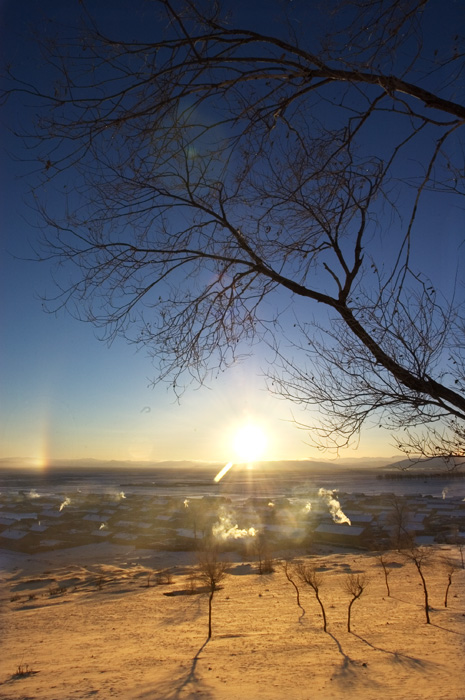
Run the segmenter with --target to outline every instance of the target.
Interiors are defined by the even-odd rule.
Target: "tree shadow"
[[[378,684],[375,678],[366,676],[366,671],[368,664],[365,662],[357,661],[353,659],[345,653],[338,639],[330,632],[326,633],[334,640],[343,659],[341,666],[332,674],[331,679],[343,684],[346,692],[348,687],[358,685],[364,685],[368,687],[373,691]]]
[[[366,639],[355,633],[351,634],[367,645],[372,649],[386,654],[391,656],[394,662],[401,664],[410,668],[423,669],[428,666],[435,665],[421,659],[404,654],[398,651],[393,651],[374,645]]]
[[[387,599],[391,598],[390,599],[398,601],[407,605],[421,608],[425,609],[421,602],[418,602],[414,600],[408,599],[408,600],[398,596],[398,595],[392,593],[392,591],[390,596],[386,596]]]
[[[341,645],[338,639],[331,632],[327,632],[328,635],[333,639],[337,646],[339,652],[343,658],[342,668],[343,670],[349,667],[350,664],[354,663],[354,660],[349,657],[343,650]]]
[[[191,697],[192,692],[196,693],[200,697],[206,700],[213,700],[214,697],[212,693],[201,680],[197,677],[197,664],[200,658],[202,652],[210,640],[207,638],[193,657],[189,670],[185,673],[180,674],[178,678],[172,676],[163,683],[157,683],[157,693],[162,693],[163,700],[180,700],[181,697]],[[151,700],[153,697],[153,687],[151,689],[137,696],[137,700]],[[190,694],[187,688],[190,686],[194,686]],[[184,695],[184,693],[189,693],[189,695]]]
[[[341,666],[338,670],[334,676],[337,679],[342,679],[346,680],[350,678],[355,679],[356,667],[356,662],[349,656],[345,653],[338,639],[330,632],[327,633],[333,639],[337,646],[339,652],[343,658]]]
[[[211,639],[207,638],[195,655],[192,660],[191,667],[184,680],[177,689],[177,693],[176,698],[179,694],[184,688],[190,684],[198,683],[198,679],[196,676],[196,669],[199,658],[201,653]]]
[[[435,627],[444,631],[455,634],[461,636],[465,636],[465,633],[447,628],[437,624],[438,623],[430,622],[430,626]]]
[[[228,574],[236,576],[251,575],[256,575],[256,571],[254,567],[249,563],[241,563],[230,567],[228,570]]]

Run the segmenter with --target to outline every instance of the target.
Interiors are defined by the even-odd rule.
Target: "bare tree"
[[[465,57],[457,29],[463,19],[461,3],[451,4],[445,17],[440,6],[420,0],[329,0],[317,24],[309,20],[314,4],[272,2],[263,32],[236,16],[232,1],[156,0],[144,24],[148,37],[110,36],[86,13],[87,32],[59,36],[43,45],[49,90],[8,68],[3,95],[33,102],[35,130],[22,134],[41,171],[35,192],[45,236],[38,258],[56,261],[58,290],[48,308],[66,307],[79,318],[94,323],[108,342],[119,335],[148,348],[156,365],[157,379],[168,379],[179,394],[190,379],[199,382],[233,364],[259,340],[273,348],[269,389],[306,407],[317,406],[324,417],[312,427],[311,438],[317,446],[338,448],[349,444],[371,418],[385,429],[405,432],[396,444],[408,454],[442,455],[453,461],[464,456],[465,384],[463,300],[454,288],[442,289],[426,275],[417,255],[424,244],[422,214],[426,198],[440,211],[449,211],[465,197],[462,161],[465,106],[457,98]],[[53,202],[46,203],[43,186],[55,178],[59,188]],[[451,41],[435,44],[437,24]]]
[[[451,542],[457,546],[460,556],[462,569],[465,569],[464,553],[465,543],[463,538],[461,535],[458,527],[454,527],[453,536],[452,534]]]
[[[462,569],[464,569],[465,568],[464,557],[464,544],[465,543],[461,542],[457,544],[460,553],[461,559]]]
[[[192,527],[194,535],[194,540],[198,539],[200,531],[204,537],[205,533],[207,521],[205,510],[205,504],[202,500],[192,499],[187,499],[184,503],[186,518]]]
[[[382,552],[376,556],[383,570],[386,588],[388,597],[390,597],[390,590],[388,578],[392,571],[392,570],[389,566],[389,561],[388,556],[386,552]]]
[[[305,614],[305,610],[301,604],[300,599],[300,591],[298,586],[295,580],[296,576],[294,574],[296,573],[295,568],[288,560],[282,560],[282,568],[285,575],[287,579],[293,586],[295,590],[296,594],[296,599],[298,607],[300,607],[302,611],[302,618]]]
[[[445,593],[444,605],[447,609],[448,601],[448,596],[450,587],[452,584],[452,579],[453,575],[459,568],[458,561],[451,557],[446,557],[443,561],[444,566],[447,574],[448,581]]]
[[[406,548],[413,545],[413,534],[409,529],[410,512],[408,502],[405,497],[395,496],[390,500],[390,509],[387,516],[387,522],[392,528],[391,540],[394,547],[399,551],[403,548]]]
[[[258,571],[259,575],[268,574],[273,573],[274,569],[271,548],[267,538],[263,533],[259,533],[253,540],[252,546],[253,550],[257,557],[258,563]]]
[[[406,559],[414,564],[420,577],[423,589],[424,597],[424,607],[426,619],[426,623],[430,625],[430,615],[429,598],[426,580],[424,574],[424,568],[432,562],[433,550],[425,547],[419,547],[412,545],[409,549],[403,550],[402,554]]]
[[[347,629],[350,634],[351,631],[351,609],[354,602],[360,598],[367,585],[368,582],[364,574],[348,574],[345,583],[345,589],[352,597],[349,603],[348,610],[348,616]]]
[[[296,571],[297,575],[301,581],[309,585],[313,590],[322,612],[323,620],[323,627],[325,633],[327,630],[327,621],[324,606],[319,595],[319,591],[322,584],[322,576],[317,571],[315,566],[300,562],[296,564]]]
[[[212,635],[212,604],[214,595],[218,588],[219,583],[223,580],[226,574],[227,567],[227,563],[219,559],[219,550],[213,541],[205,541],[203,548],[197,553],[198,565],[198,578],[207,585],[209,593],[208,640]]]

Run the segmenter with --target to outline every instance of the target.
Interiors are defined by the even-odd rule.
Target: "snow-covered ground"
[[[320,593],[328,619],[328,631],[324,633],[320,608],[310,587],[299,583],[301,608],[297,605],[296,592],[279,565],[273,574],[258,576],[255,563],[232,559],[227,575],[213,599],[213,637],[207,641],[208,601],[207,593],[187,594],[192,587],[189,577],[195,560],[194,553],[143,552],[102,542],[96,545],[35,555],[5,554],[0,572],[2,632],[0,660],[0,699],[7,700],[79,700],[86,698],[126,700],[184,700],[191,697],[212,700],[376,700],[384,696],[399,700],[465,700],[465,571],[460,566],[460,553],[455,547],[434,547],[435,558],[425,571],[430,596],[431,624],[426,624],[421,582],[414,565],[391,552],[390,597],[387,592],[382,568],[373,554],[336,550],[302,557],[304,561],[318,565],[322,579]],[[366,575],[369,585],[352,607],[352,632],[347,632],[347,611],[350,598],[344,587],[349,573]],[[443,606],[448,574],[442,563],[444,555],[457,561],[448,598],[448,607]],[[156,571],[172,570],[172,583],[157,585]]]

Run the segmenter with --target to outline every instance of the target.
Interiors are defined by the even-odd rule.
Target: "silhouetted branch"
[[[191,380],[201,383],[241,359],[258,342],[275,350],[270,389],[323,415],[310,428],[315,445],[339,449],[350,444],[364,425],[373,420],[396,435],[397,446],[409,455],[464,457],[465,383],[463,300],[454,292],[442,294],[423,272],[418,253],[424,239],[420,214],[426,197],[447,211],[465,195],[462,157],[465,110],[454,87],[463,76],[465,56],[458,39],[431,52],[432,9],[422,0],[389,0],[328,2],[317,35],[296,29],[294,6],[271,3],[272,12],[286,11],[285,19],[270,17],[262,32],[235,18],[233,3],[155,0],[148,16],[155,30],[146,38],[111,37],[86,13],[87,30],[42,43],[48,79],[37,85],[8,67],[2,97],[32,102],[37,115],[33,132],[18,133],[36,165],[34,196],[44,235],[36,257],[55,263],[56,292],[49,300],[49,310],[64,307],[81,320],[92,321],[109,343],[118,335],[147,348],[156,366],[156,380],[168,380],[178,396]],[[450,10],[444,30],[456,34],[454,8]],[[60,194],[46,202],[44,186],[53,183]],[[300,7],[302,25],[312,7]]]

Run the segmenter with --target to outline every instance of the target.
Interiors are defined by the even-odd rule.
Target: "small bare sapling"
[[[461,557],[461,561],[462,569],[464,569],[465,568],[464,557],[464,550],[465,546],[463,542],[458,542],[457,545]]]
[[[292,584],[294,588],[296,593],[297,605],[301,608],[302,612],[301,618],[305,615],[305,610],[300,602],[300,592],[294,576],[295,571],[295,567],[292,566],[288,560],[283,560],[281,565],[284,573],[288,581]]]
[[[448,581],[445,593],[444,605],[447,609],[448,601],[448,596],[450,587],[452,583],[452,578],[454,573],[459,569],[459,565],[457,561],[451,557],[445,557],[443,561],[444,566],[446,571]]]
[[[387,592],[387,596],[390,597],[390,588],[388,578],[392,571],[392,570],[389,566],[389,562],[387,554],[384,552],[377,555],[377,559],[381,566],[383,570],[386,588]]]
[[[321,609],[323,618],[323,629],[325,633],[327,630],[327,620],[324,607],[319,594],[322,583],[322,575],[318,573],[315,566],[299,562],[296,566],[296,572],[299,579],[311,587],[314,592]]]
[[[387,522],[391,527],[392,531],[391,538],[392,546],[399,552],[404,548],[410,548],[413,544],[413,533],[409,530],[410,512],[408,502],[405,497],[394,496],[390,502],[390,510],[387,517]]]
[[[31,674],[32,672],[30,669],[28,664],[24,664],[22,663],[18,665],[15,675],[17,677],[23,677]]]
[[[29,664],[25,663],[21,660],[17,667],[16,672],[12,677],[15,679],[27,677],[38,673],[31,668],[30,668]]]
[[[212,635],[212,603],[214,594],[218,589],[218,585],[224,578],[226,574],[227,563],[219,559],[219,551],[217,547],[214,543],[207,542],[202,550],[197,553],[198,567],[198,576],[199,580],[205,583],[209,592],[209,607],[208,630],[208,640]]]
[[[367,578],[362,574],[348,574],[348,575],[345,581],[345,588],[348,594],[352,596],[348,608],[348,616],[347,629],[350,634],[351,630],[351,611],[353,603],[360,598],[368,583]]]
[[[197,592],[198,572],[196,571],[192,571],[188,574],[187,579],[187,585],[189,593],[193,595]]]
[[[257,557],[258,569],[259,575],[269,574],[274,572],[273,560],[270,546],[263,534],[259,534],[254,539],[253,546],[253,550]]]
[[[401,552],[406,559],[414,564],[421,579],[424,595],[424,607],[426,620],[426,624],[430,624],[430,617],[429,613],[430,609],[428,592],[426,580],[424,574],[425,567],[431,563],[433,552],[433,550],[423,547],[413,546]]]
[[[170,585],[173,583],[174,579],[172,572],[168,569],[161,570],[155,573],[155,580],[157,585]]]

